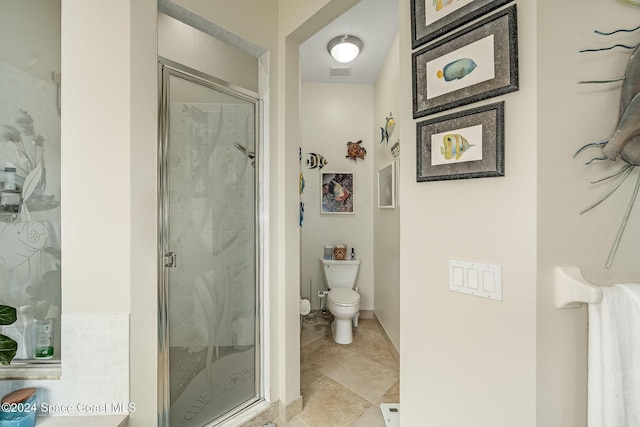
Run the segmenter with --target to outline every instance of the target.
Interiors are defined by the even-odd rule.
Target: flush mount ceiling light
[[[331,56],[339,62],[344,63],[350,62],[356,58],[362,49],[364,43],[359,38],[351,35],[344,35],[333,38],[327,45],[327,49]]]

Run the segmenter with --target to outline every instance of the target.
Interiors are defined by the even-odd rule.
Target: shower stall
[[[196,427],[217,425],[263,399],[261,386],[259,245],[257,204],[259,104],[257,95],[162,58],[159,62],[160,102],[159,187],[160,191],[159,222],[160,279],[159,284],[159,425],[167,427]]]

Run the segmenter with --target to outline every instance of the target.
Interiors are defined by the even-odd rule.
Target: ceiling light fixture
[[[359,38],[351,35],[344,35],[333,38],[327,45],[327,49],[333,58],[342,63],[347,63],[353,61],[358,55],[362,49],[364,43]]]

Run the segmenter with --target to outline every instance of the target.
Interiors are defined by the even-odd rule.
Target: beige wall
[[[131,136],[130,132],[131,114],[131,54],[129,24],[130,14],[129,1],[108,2],[66,0],[62,2],[62,67],[63,71],[61,140],[62,160],[62,250],[65,267],[62,272],[62,297],[63,313],[89,313],[130,312],[130,284],[131,182],[130,163]]]
[[[536,42],[536,2],[518,2],[520,91],[485,103],[506,100],[505,177],[456,181],[416,182],[415,161],[416,157],[415,120],[400,120],[402,140],[400,181],[402,208],[400,212],[400,293],[401,385],[402,423],[408,425],[432,425],[488,427],[511,426],[531,427],[535,425],[536,409],[536,249],[537,197]],[[503,298],[500,302],[448,291],[448,258],[502,264]],[[400,1],[400,118],[411,117],[410,2]]]
[[[308,298],[310,281],[313,309],[321,308],[317,291],[327,289],[319,262],[325,245],[347,244],[349,253],[354,247],[357,258],[361,261],[357,283],[361,297],[360,310],[373,310],[374,305],[373,258],[373,178],[374,150],[377,143],[373,133],[373,87],[369,85],[303,83],[302,88],[301,108],[302,132],[301,144],[303,159],[300,167],[305,179],[306,187],[300,198],[305,204],[304,222],[301,231],[301,270],[300,279],[301,295]],[[320,214],[320,172],[350,172],[354,174],[354,199],[355,213],[351,215],[336,215]],[[362,140],[362,145],[368,152],[364,159],[352,160],[346,158],[346,142]],[[327,159],[328,163],[323,169],[308,169],[305,163],[306,153],[319,153]]]
[[[638,44],[638,34],[620,34],[606,38],[592,33],[596,29],[606,31],[637,26],[638,10],[617,2],[583,2],[573,0],[552,5],[547,2],[538,2],[537,17],[538,138],[537,142],[538,200],[537,374],[537,421],[539,426],[586,426],[587,360],[587,308],[556,310],[554,303],[552,268],[556,265],[574,265],[580,267],[588,280],[600,284],[639,282],[640,266],[637,261],[638,237],[640,233],[640,214],[635,206],[612,266],[608,269],[604,266],[632,192],[637,171],[605,202],[590,212],[580,215],[580,211],[595,202],[613,186],[616,179],[595,185],[589,182],[610,175],[621,168],[622,160],[599,162],[586,166],[585,162],[598,155],[599,149],[590,149],[573,159],[574,154],[583,144],[608,139],[618,119],[621,84],[577,85],[577,81],[623,76],[630,53],[621,49],[594,53],[577,53],[581,49],[609,46],[617,43]]]
[[[373,197],[374,276],[375,289],[374,294],[374,311],[397,350],[400,350],[400,276],[399,272],[400,260],[400,200],[401,190],[396,181],[396,209],[379,209],[377,195],[377,170],[395,161],[397,179],[400,162],[395,160],[391,153],[390,148],[397,141],[401,139],[400,127],[394,130],[388,142],[380,144],[380,127],[384,126],[387,117],[391,112],[397,120],[410,121],[411,117],[401,117],[399,109],[399,94],[398,90],[399,68],[399,37],[396,36],[374,86],[374,126],[375,136],[373,177],[374,184]],[[404,167],[412,168],[412,163],[408,162]]]
[[[249,42],[266,49],[270,49],[276,45],[278,40],[278,14],[280,9],[276,0],[257,1],[253,0],[242,0],[229,2],[225,0],[176,0],[174,2],[211,21]]]

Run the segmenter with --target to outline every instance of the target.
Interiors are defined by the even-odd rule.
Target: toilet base
[[[331,324],[331,329],[332,337],[336,343],[343,344],[349,344],[353,342],[353,332],[352,327],[357,327],[358,323],[359,313],[358,313],[351,319],[339,319],[335,317]]]

